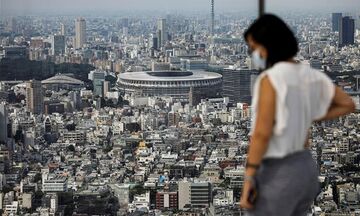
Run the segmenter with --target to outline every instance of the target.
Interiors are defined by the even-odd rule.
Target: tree
[[[70,124],[69,124],[64,127],[69,131],[75,131],[76,127],[76,124],[74,123]]]
[[[42,177],[40,173],[36,173],[34,177],[34,182],[36,183],[40,181],[41,179],[42,181]]]
[[[69,145],[67,148],[68,151],[75,152],[75,147],[73,145]]]
[[[137,195],[144,194],[146,191],[142,185],[138,185],[134,186],[131,190],[130,188],[130,194],[134,196],[135,195]]]

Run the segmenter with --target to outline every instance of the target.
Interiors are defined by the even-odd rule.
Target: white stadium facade
[[[146,71],[142,72],[133,72],[123,73],[118,76],[118,86],[121,91],[126,94],[135,94],[141,96],[171,96],[175,101],[184,102],[189,102],[193,104],[199,103],[200,99],[213,98],[221,96],[222,86],[222,75],[217,73],[202,71]]]

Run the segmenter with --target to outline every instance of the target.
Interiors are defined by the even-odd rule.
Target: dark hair
[[[271,14],[265,14],[256,20],[246,31],[244,34],[245,41],[251,35],[254,40],[258,43],[262,45],[267,49],[268,53],[267,63],[267,67],[271,67],[278,62],[287,60],[295,56],[299,50],[297,41],[293,33],[290,29],[285,22],[276,16]]]

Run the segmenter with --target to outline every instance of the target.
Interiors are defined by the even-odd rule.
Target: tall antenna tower
[[[215,7],[214,2],[214,0],[211,0],[211,23],[210,30],[211,36],[214,36],[214,32],[215,20],[215,14],[214,5]]]

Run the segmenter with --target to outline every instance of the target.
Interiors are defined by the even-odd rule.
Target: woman
[[[334,119],[354,111],[355,106],[351,98],[339,88],[335,86],[332,82],[324,73],[311,69],[309,65],[297,63],[294,59],[298,51],[298,45],[295,37],[287,25],[280,19],[273,15],[264,15],[253,23],[244,35],[250,49],[254,66],[262,71],[254,86],[254,96],[252,104],[253,109],[253,126],[250,133],[251,135],[242,194],[240,202],[241,207],[249,210],[249,215],[279,216],[306,215],[314,199],[319,191],[318,174],[316,165],[307,149],[308,132],[313,122],[317,121]]]

